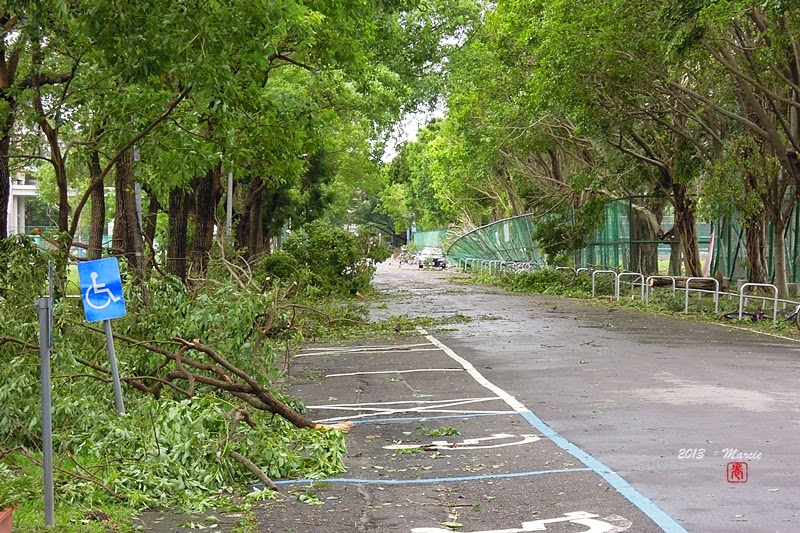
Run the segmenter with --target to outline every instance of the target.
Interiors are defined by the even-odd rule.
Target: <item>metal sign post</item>
[[[110,320],[124,316],[126,312],[122,291],[122,285],[117,258],[104,259],[84,262],[77,265],[81,288],[81,297],[87,322],[104,321],[104,325],[110,366],[114,388],[117,412],[121,415],[125,413]]]
[[[104,329],[106,337],[107,347],[115,395],[115,403],[118,414],[124,414],[125,412],[117,363],[114,343],[110,320],[104,320]]]
[[[54,492],[53,469],[52,440],[51,378],[50,371],[50,344],[51,334],[50,329],[52,301],[49,297],[44,297],[37,300],[36,304],[38,309],[39,323],[39,341],[42,408],[42,441],[44,484],[44,502],[45,524],[49,526],[54,526]]]

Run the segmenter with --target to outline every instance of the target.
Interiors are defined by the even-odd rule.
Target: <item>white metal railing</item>
[[[649,305],[650,284],[651,280],[660,279],[670,279],[672,282],[672,291],[674,296],[676,292],[676,279],[674,276],[652,275],[648,276],[645,282],[647,286],[645,297],[645,305]]]
[[[748,296],[744,294],[744,290],[749,287],[755,287],[770,288],[774,291],[773,306],[773,324],[777,324],[778,293],[778,287],[772,284],[760,283],[744,283],[739,290],[739,298],[738,317],[741,321],[743,314],[743,308],[747,305],[747,300],[751,298],[756,299],[761,299],[765,301],[767,298],[755,296]]]
[[[719,312],[719,296],[720,292],[719,290],[720,286],[719,282],[716,278],[708,277],[688,277],[685,282],[685,308],[684,313],[688,313],[689,301],[689,295],[691,282],[700,280],[713,281],[715,285],[714,298],[715,308],[715,312]],[[700,289],[695,289],[694,292],[702,293],[711,291]]]
[[[596,287],[596,278],[597,274],[607,274],[609,273],[615,276],[615,295],[617,292],[618,287],[617,282],[618,278],[617,277],[617,272],[613,270],[593,270],[592,273],[592,297],[595,297]]]
[[[773,308],[773,323],[777,323],[777,309],[779,303],[800,307],[800,302],[793,300],[778,299],[778,288],[772,284],[746,283],[741,286],[738,293],[720,291],[720,282],[716,278],[708,277],[688,277],[686,281],[684,292],[684,313],[689,313],[689,294],[693,292],[699,295],[712,293],[714,300],[715,312],[719,313],[719,301],[721,296],[735,297],[739,299],[738,313],[740,318],[749,299],[759,299],[765,302],[771,301]],[[592,297],[596,297],[597,275],[604,274],[612,274],[614,278],[614,296],[619,302],[621,278],[628,276],[634,276],[640,282],[644,302],[648,306],[651,289],[650,282],[655,279],[670,279],[674,296],[677,289],[677,280],[675,276],[655,275],[648,276],[635,272],[620,272],[610,269],[595,269],[587,267],[574,268],[568,267],[554,267],[554,270],[573,270],[576,276],[582,273],[591,273],[592,281]],[[482,273],[488,267],[491,272],[508,272],[511,265],[510,272],[515,273],[551,268],[534,262],[491,260],[476,258],[464,258],[463,263],[464,271],[476,269],[476,262]],[[771,289],[773,293],[772,297],[745,294],[744,290],[751,287],[761,287]],[[713,282],[714,290],[694,288],[690,286],[702,280]]]
[[[622,276],[633,276],[640,280],[641,288],[641,294],[640,299],[644,300],[645,287],[644,286],[645,282],[645,278],[643,274],[634,272],[621,272],[616,275],[615,288],[615,292],[616,300],[619,301],[620,299],[620,284]]]

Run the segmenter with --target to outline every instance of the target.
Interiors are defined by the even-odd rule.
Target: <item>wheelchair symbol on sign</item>
[[[99,275],[97,272],[91,272],[90,275],[92,284],[86,289],[85,296],[85,301],[87,305],[97,310],[101,310],[109,306],[112,302],[116,303],[122,299],[120,296],[115,296],[111,290],[107,288],[105,283],[98,283],[97,279]],[[98,300],[102,302],[101,304],[97,305]],[[94,303],[93,300],[92,293],[94,296]]]

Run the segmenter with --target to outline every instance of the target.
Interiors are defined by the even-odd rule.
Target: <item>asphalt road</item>
[[[348,437],[347,474],[324,482],[294,481],[284,487],[289,493],[320,504],[311,506],[291,497],[268,506],[259,516],[261,531],[405,531],[424,533],[439,531],[488,532],[544,531],[570,533],[687,531],[696,532],[800,532],[800,485],[797,480],[800,344],[719,325],[653,315],[553,297],[512,295],[496,289],[447,281],[453,273],[380,264],[375,285],[388,296],[374,306],[371,317],[467,315],[470,321],[422,331],[403,331],[390,338],[337,346],[310,347],[293,360],[292,373],[299,381],[293,391],[306,402],[312,419],[357,422]]]

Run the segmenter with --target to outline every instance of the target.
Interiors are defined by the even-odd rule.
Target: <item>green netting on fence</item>
[[[447,229],[440,229],[438,230],[413,232],[412,237],[412,242],[419,247],[423,247],[442,248],[447,233]]]
[[[713,226],[715,239],[713,247],[713,259],[711,269],[712,274],[720,271],[724,277],[734,280],[748,278],[745,230],[735,216],[715,221]],[[800,203],[794,208],[794,213],[784,232],[787,273],[789,283],[800,283]],[[774,262],[775,264],[774,247],[775,235],[773,226],[768,224],[765,233],[765,240],[764,244],[766,251],[767,280],[772,283],[775,279]]]
[[[660,208],[660,226],[657,230],[653,225],[653,206],[645,205],[654,199],[642,196],[619,199],[608,202],[604,207],[603,224],[594,234],[589,244],[577,252],[575,262],[577,267],[600,267],[647,272],[654,274],[682,274],[675,270],[670,271],[670,261],[672,257],[673,269],[682,269],[680,242],[674,238],[674,212],[672,206],[668,204]],[[697,222],[697,232],[701,263],[707,274],[711,269],[712,224],[705,222]],[[648,263],[651,267],[643,268],[643,263]],[[646,257],[650,257],[649,264]]]
[[[663,274],[684,275],[681,244],[674,236],[674,211],[670,204],[658,206],[659,199],[650,197],[629,197],[608,202],[605,206],[602,225],[593,235],[587,246],[575,252],[574,267],[609,268]],[[456,237],[444,250],[450,261],[469,259],[518,261],[544,263],[544,255],[531,237],[535,226],[534,215],[523,215],[492,223]],[[726,278],[737,280],[747,278],[745,236],[742,226],[735,216],[712,222],[697,222],[697,231],[699,251],[704,275],[713,276],[719,273]],[[785,232],[787,275],[790,282],[800,283],[800,208],[799,204]],[[774,280],[774,233],[771,225],[766,229],[767,271],[770,280]],[[658,223],[654,217],[658,213]]]
[[[456,261],[471,258],[497,260],[544,263],[544,255],[531,237],[535,222],[532,215],[522,215],[489,224],[473,230],[459,237],[448,246],[445,252],[449,260]]]
[[[712,266],[712,273],[720,272],[725,277],[732,279],[741,279],[746,278],[745,257],[745,245],[744,232],[737,219],[725,218],[716,222],[714,226],[715,239]]]

